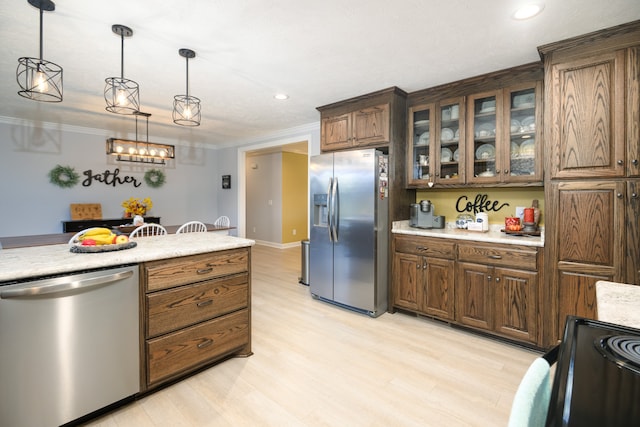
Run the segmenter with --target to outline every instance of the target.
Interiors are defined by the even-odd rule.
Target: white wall
[[[162,224],[175,225],[194,219],[212,223],[221,213],[227,214],[226,206],[237,206],[237,196],[229,193],[220,193],[220,176],[225,173],[235,175],[235,159],[220,159],[215,150],[198,147],[176,146],[176,159],[168,167],[159,167],[166,173],[166,184],[159,188],[150,188],[143,179],[146,168],[135,164],[115,163],[105,152],[105,140],[109,137],[127,137],[122,135],[109,135],[99,130],[65,127],[45,123],[36,127],[31,123],[22,123],[16,120],[3,120],[0,124],[0,236],[9,236],[58,233],[62,231],[61,221],[70,219],[69,204],[74,203],[102,203],[103,218],[121,218],[123,211],[121,202],[130,197],[150,197],[154,204],[151,215],[161,217]],[[136,189],[131,183],[113,186],[94,181],[90,186],[81,186],[84,171],[90,170],[94,173],[102,173],[106,170],[113,171],[120,168],[120,176],[128,175],[143,183]],[[48,172],[58,164],[73,167],[81,176],[80,183],[72,188],[64,189],[49,183]],[[223,168],[219,165],[230,165],[234,170]],[[225,206],[219,213],[218,204]]]
[[[282,239],[282,152],[267,154],[246,157],[246,238],[269,242],[281,243]]]

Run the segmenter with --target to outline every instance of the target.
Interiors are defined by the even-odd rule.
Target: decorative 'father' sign
[[[485,212],[492,211],[496,212],[504,207],[510,205],[507,203],[501,203],[498,201],[490,201],[487,194],[477,194],[473,202],[469,201],[468,196],[463,196],[459,197],[456,203],[456,210],[459,212],[472,212],[476,214],[480,212]]]
[[[120,171],[117,167],[113,172],[106,170],[102,173],[98,173],[94,174],[91,170],[85,170],[82,174],[86,177],[82,183],[83,186],[87,187],[91,185],[94,181],[103,183],[106,185],[115,187],[117,185],[122,185],[131,183],[134,187],[138,187],[142,184],[137,181],[134,177],[126,175],[121,177],[119,175]]]

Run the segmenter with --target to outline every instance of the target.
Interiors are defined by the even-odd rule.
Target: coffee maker
[[[410,204],[410,218],[409,225],[412,227],[429,229],[434,228],[442,229],[445,225],[445,216],[434,216],[434,207],[430,200],[423,200],[418,203]]]

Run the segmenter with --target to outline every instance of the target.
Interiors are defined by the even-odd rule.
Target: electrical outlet
[[[522,224],[524,217],[524,211],[525,207],[516,207],[515,210],[515,216],[519,218]]]
[[[295,236],[297,232],[297,230],[295,229],[293,229],[292,232],[293,235]]]
[[[253,227],[253,233],[257,232],[256,231],[256,227]]]
[[[268,204],[270,207],[273,203],[273,201],[272,200],[268,200]]]

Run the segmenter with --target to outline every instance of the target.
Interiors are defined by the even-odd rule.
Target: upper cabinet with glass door
[[[409,108],[408,122],[409,148],[407,152],[407,163],[408,183],[411,185],[422,185],[429,182],[433,179],[434,170],[433,143],[432,127],[434,120],[434,104],[426,104],[424,105],[419,105]]]
[[[502,180],[510,182],[521,182],[525,183],[538,181],[542,181],[542,166],[541,151],[542,147],[541,134],[542,111],[541,107],[542,85],[539,81],[505,89],[505,123],[504,134],[509,136],[509,148],[504,150]]]
[[[464,183],[464,159],[465,155],[464,148],[464,98],[457,98],[455,99],[442,101],[437,104],[437,143],[435,147],[436,167],[435,182],[441,184],[457,184]]]
[[[467,183],[492,183],[501,181],[500,174],[502,170],[500,144],[502,137],[502,131],[500,127],[502,123],[502,90],[492,91],[469,96],[468,103],[470,108],[467,137]]]

